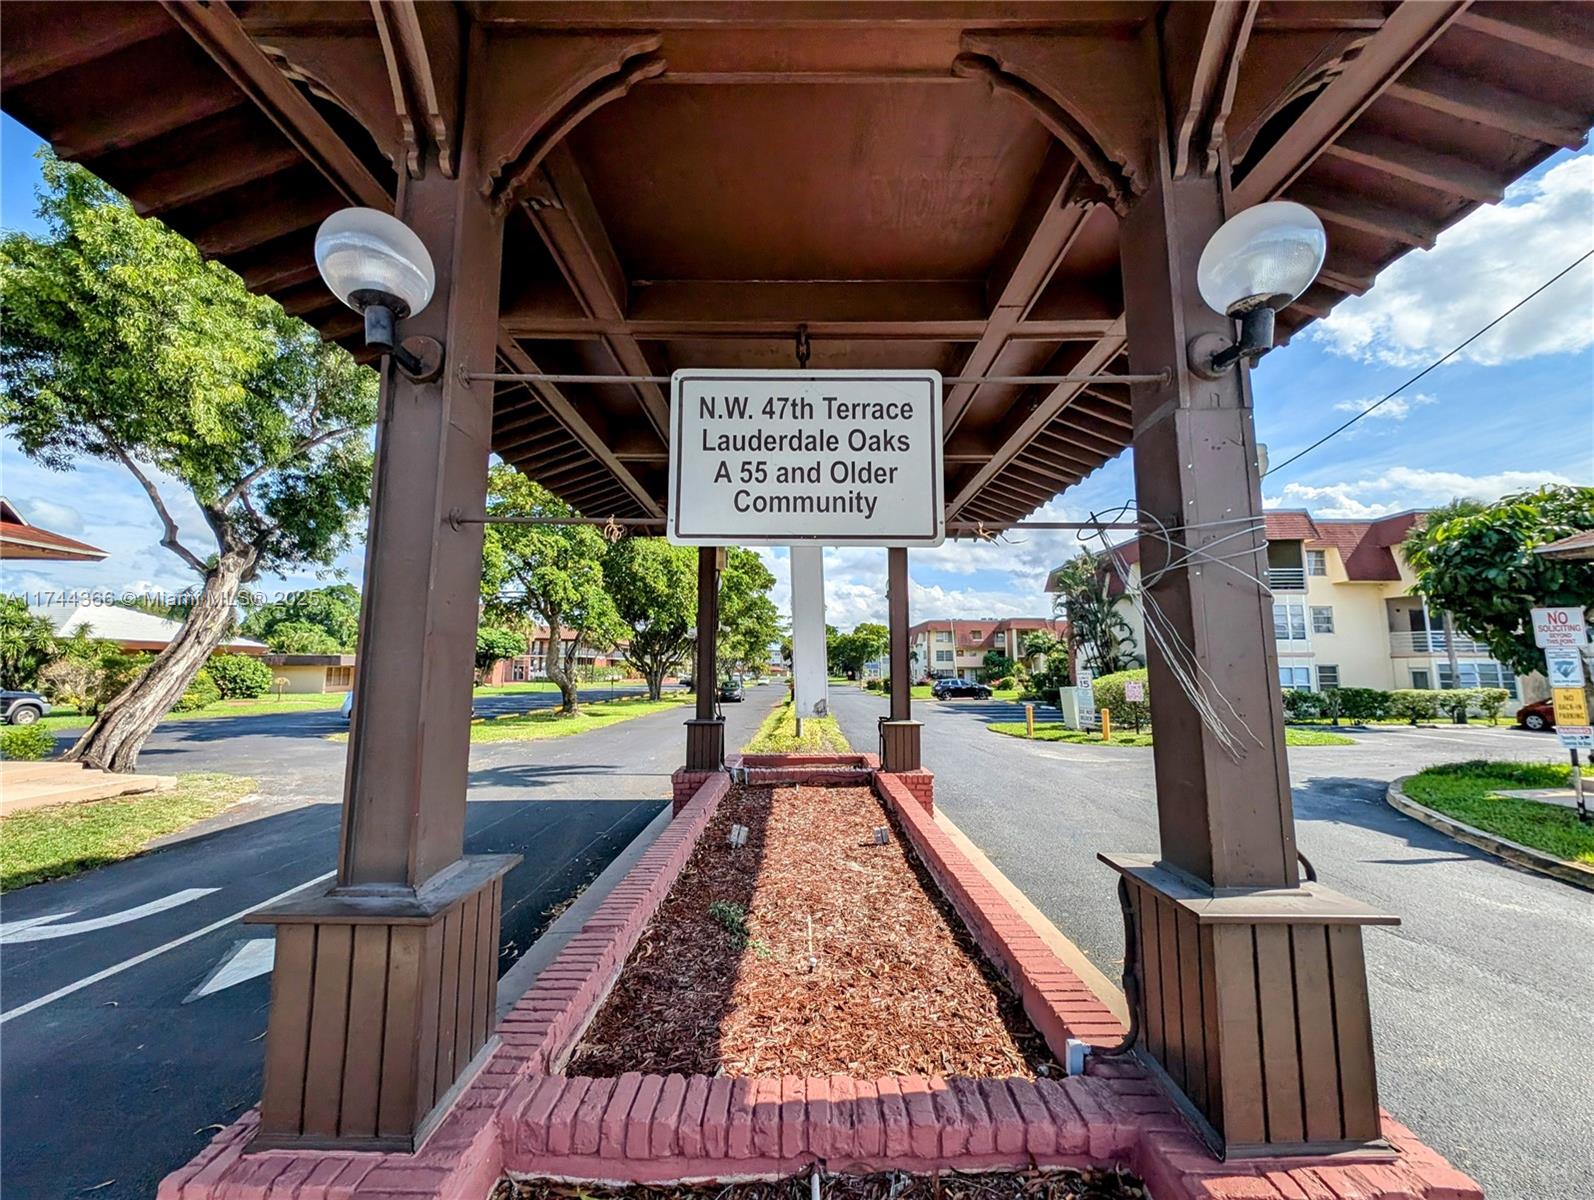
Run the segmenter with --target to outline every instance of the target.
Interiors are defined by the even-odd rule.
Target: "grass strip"
[[[474,744],[541,740],[576,735],[641,717],[688,707],[694,699],[690,694],[674,694],[653,702],[644,695],[584,704],[576,714],[567,714],[555,708],[545,708],[519,715],[480,719],[472,722],[470,740]],[[329,741],[346,742],[349,736],[347,730],[328,735]]]
[[[1034,740],[1099,745],[1104,744],[1099,733],[1069,729],[1057,722],[1036,722]],[[1286,746],[1355,745],[1354,739],[1341,735],[1286,727]],[[1136,732],[1114,728],[1110,745],[1144,747],[1154,744],[1151,731]],[[1003,722],[987,725],[988,730],[1004,735],[1026,739],[1027,733],[1024,722]]]
[[[43,881],[71,875],[136,855],[152,840],[170,834],[234,805],[255,790],[255,780],[228,774],[180,774],[175,788],[129,796],[62,804],[32,809],[0,817],[0,892]]]
[[[801,737],[797,735],[795,712],[792,702],[788,700],[769,714],[753,737],[743,748],[743,753],[804,753],[809,754],[850,753],[852,749],[833,716],[804,718]]]
[[[1594,824],[1580,823],[1573,807],[1498,794],[1501,790],[1570,788],[1570,765],[1475,760],[1431,767],[1409,778],[1402,789],[1412,800],[1491,834],[1575,862],[1594,866]],[[1594,779],[1594,768],[1584,767],[1585,778]]]

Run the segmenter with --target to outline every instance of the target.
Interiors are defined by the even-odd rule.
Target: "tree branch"
[[[248,473],[231,488],[218,502],[218,507],[223,511],[240,498],[251,486],[268,472],[279,468],[322,444],[356,431],[353,426],[342,426],[321,433],[303,440],[294,446],[282,460],[265,464]]]
[[[208,573],[207,564],[178,540],[178,528],[156,486],[123,449],[110,442],[112,451],[140,483],[156,510],[164,528],[161,544],[175,553],[188,565],[203,577]]]

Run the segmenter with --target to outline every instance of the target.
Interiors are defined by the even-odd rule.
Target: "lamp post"
[[[396,341],[395,322],[424,310],[433,295],[436,279],[431,256],[416,233],[396,217],[372,208],[350,207],[332,214],[320,226],[315,237],[315,258],[319,272],[330,290],[345,304],[364,316],[366,345],[387,354],[407,377],[416,382],[430,382],[440,374],[443,361],[442,345],[432,338],[414,338],[415,351]]]

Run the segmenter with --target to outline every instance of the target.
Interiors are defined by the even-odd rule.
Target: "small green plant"
[[[1389,715],[1407,720],[1409,724],[1416,725],[1419,720],[1431,720],[1437,717],[1439,710],[1438,694],[1430,690],[1414,689],[1401,689],[1390,693]]]
[[[174,711],[183,712],[193,711],[219,702],[222,698],[222,692],[206,668],[201,668],[174,707]]]
[[[724,927],[731,936],[734,948],[738,950],[750,949],[760,958],[768,958],[773,954],[768,945],[760,939],[753,937],[749,926],[745,907],[735,902],[715,901],[710,904],[708,911],[710,917]]]
[[[1467,723],[1468,710],[1478,703],[1479,697],[1477,689],[1446,689],[1438,694],[1439,708],[1456,723],[1461,724]]]
[[[1286,716],[1294,721],[1319,717],[1323,715],[1323,699],[1320,694],[1305,689],[1291,689],[1284,692],[1283,699]]]
[[[1481,713],[1489,719],[1491,725],[1497,725],[1504,706],[1511,698],[1510,692],[1502,688],[1481,688],[1477,694],[1477,703]]]
[[[28,725],[8,726],[0,730],[0,760],[35,761],[45,759],[53,752],[54,738],[52,731],[42,722]]]
[[[258,657],[236,654],[213,655],[205,668],[220,690],[221,697],[228,699],[253,699],[263,697],[271,690],[273,683],[273,670]]]

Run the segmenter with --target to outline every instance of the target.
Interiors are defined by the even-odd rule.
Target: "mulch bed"
[[[918,1177],[897,1171],[868,1175],[824,1175],[821,1181],[822,1200],[1140,1200],[1146,1196],[1145,1187],[1131,1176],[1109,1171],[1054,1170],[1017,1172],[949,1173]],[[769,1182],[755,1181],[722,1186],[635,1186],[619,1188],[560,1183],[542,1180],[500,1181],[489,1200],[811,1200],[811,1176],[805,1174]]]
[[[885,809],[868,788],[732,788],[566,1067],[570,1075],[613,1076],[628,1071],[739,1076],[932,1074],[987,1078],[1063,1074],[1040,1036],[1028,1024],[1016,995],[985,965],[971,939],[904,847],[895,827],[886,845],[875,844],[874,829],[890,825]],[[749,829],[745,847],[728,845],[733,824]]]

